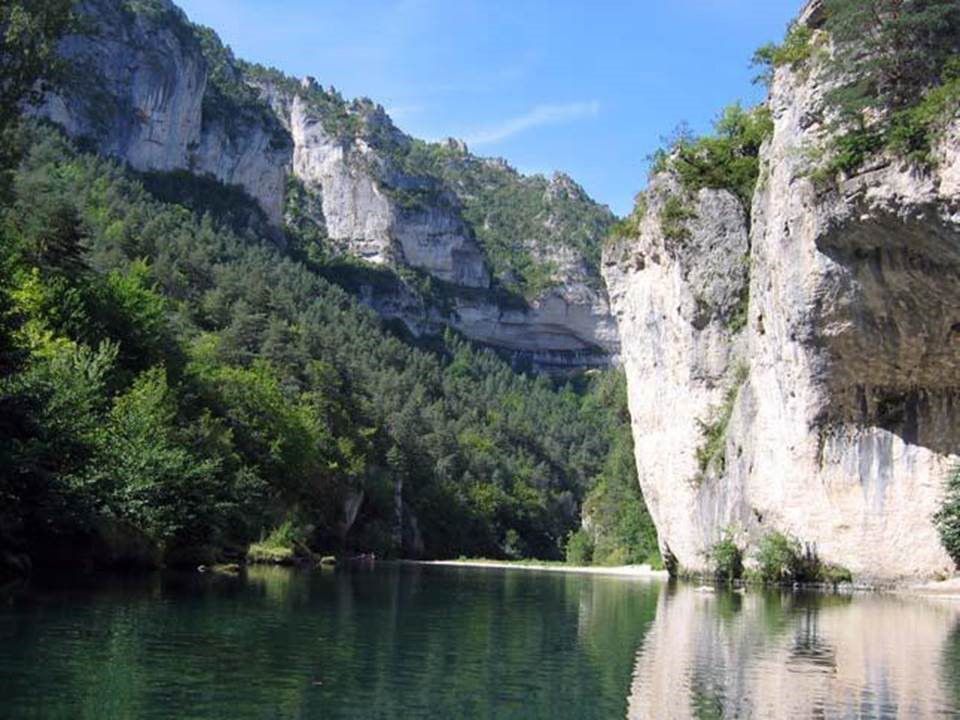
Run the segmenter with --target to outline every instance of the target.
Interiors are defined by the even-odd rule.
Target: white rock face
[[[392,205],[362,166],[365,160],[371,161],[369,150],[363,145],[358,147],[327,135],[319,117],[311,111],[302,98],[296,96],[291,104],[290,127],[294,142],[293,173],[310,187],[319,189],[322,199],[324,218],[328,235],[335,241],[349,243],[351,250],[360,257],[379,264],[390,261],[392,245],[389,232],[392,222]]]
[[[123,159],[138,171],[190,170],[199,174],[210,173],[223,183],[240,185],[259,202],[271,221],[279,225],[282,215],[284,185],[289,161],[289,149],[272,147],[270,129],[253,124],[231,133],[220,122],[204,125],[202,109],[208,82],[208,70],[198,43],[176,32],[176,24],[122,11],[118,3],[105,0],[84,0],[80,7],[84,17],[96,21],[96,33],[69,37],[62,44],[62,54],[71,61],[73,73],[67,94],[49,96],[37,113],[62,125],[69,135],[94,139],[103,153]],[[164,13],[177,17],[181,12],[171,3],[164,3]]]
[[[532,353],[587,353],[600,351],[609,354],[616,354],[619,344],[616,325],[610,313],[607,301],[601,294],[584,286],[558,288],[531,302],[527,309],[506,309],[488,301],[472,302],[468,299],[457,300],[453,324],[467,335],[481,342]]]
[[[629,400],[641,486],[663,545],[687,567],[694,567],[700,552],[716,539],[717,528],[726,526],[739,509],[738,497],[702,475],[696,452],[703,444],[702,422],[707,422],[722,404],[736,363],[737,338],[732,329],[747,281],[748,237],[745,216],[736,198],[727,192],[706,190],[684,201],[696,216],[688,224],[689,237],[682,240],[665,239],[660,220],[666,198],[681,191],[670,176],[655,179],[648,192],[648,207],[637,243],[625,241],[605,254],[604,274],[621,334],[621,359],[627,375]]]
[[[272,224],[279,225],[283,218],[285,186],[288,175],[290,148],[282,146],[277,147],[275,136],[260,125],[251,124],[245,127],[238,141],[220,125],[202,132],[198,149],[188,157],[189,168],[198,173],[210,173],[225,183],[239,185],[252,197],[256,199]]]
[[[723,261],[709,251],[649,261],[661,242],[659,223],[651,218],[623,259],[608,253],[604,272],[621,332],[641,481],[664,547],[686,568],[705,571],[707,550],[729,526],[747,547],[773,528],[796,536],[826,561],[844,566],[861,578],[886,580],[937,575],[955,570],[930,519],[941,503],[945,480],[960,458],[960,148],[956,122],[938,149],[939,168],[924,174],[895,162],[877,165],[819,195],[808,176],[805,158],[826,132],[818,123],[822,91],[816,81],[779,70],[769,99],[776,129],[762,155],[761,178],[752,208],[748,326],[738,339],[710,321],[702,328],[690,311],[692,296],[730,292],[721,275],[709,276]],[[724,436],[723,459],[701,473],[696,453],[706,445],[699,423],[711,421],[730,387],[735,399]],[[715,246],[737,255],[741,247],[725,230],[709,228],[730,211],[717,204],[705,208],[702,192],[692,236],[716,232]]]
[[[39,112],[61,125],[73,136],[98,138],[105,153],[124,158],[136,169],[170,170],[185,167],[189,147],[199,141],[201,107],[207,79],[205,64],[196,47],[184,45],[175,33],[158,29],[142,17],[128,16],[103,0],[86,0],[81,5],[85,17],[96,18],[99,26],[94,34],[68,37],[62,44],[62,51],[76,69],[77,92],[67,97],[55,95],[49,97]]]
[[[322,121],[303,98],[295,96],[291,105],[290,127],[294,142],[293,172],[306,185],[319,191],[322,197],[324,219],[329,237],[345,251],[378,264],[393,262],[421,269],[444,281],[467,287],[488,287],[490,280],[481,252],[457,213],[443,207],[430,207],[407,210],[401,207],[388,196],[377,179],[378,174],[388,173],[376,151],[362,140],[332,137],[324,128]]]
[[[83,0],[79,9],[99,27],[95,34],[66,38],[61,51],[78,72],[63,94],[51,94],[36,112],[60,124],[71,136],[92,139],[103,153],[119,158],[141,171],[187,170],[200,174],[209,173],[224,183],[239,185],[258,202],[273,225],[280,226],[284,220],[286,187],[291,176],[302,183],[315,207],[304,208],[323,229],[334,248],[370,262],[418,269],[448,284],[453,300],[450,314],[416,308],[408,297],[370,299],[373,306],[407,323],[415,332],[435,332],[450,324],[473,339],[518,352],[534,354],[549,365],[606,364],[617,351],[619,339],[603,288],[585,284],[591,273],[581,257],[546,247],[561,276],[556,287],[520,310],[491,292],[491,279],[484,254],[462,216],[460,203],[449,190],[431,188],[428,179],[405,175],[386,153],[363,138],[387,136],[400,145],[412,141],[395,128],[383,109],[365,100],[349,109],[368,134],[334,134],[325,129],[322,111],[307,99],[318,88],[311,78],[302,80],[302,94],[285,82],[249,80],[263,104],[263,110],[214,105],[219,102],[201,46],[174,3],[160,0],[154,10],[127,13],[116,0]],[[572,181],[559,175],[549,190],[556,194],[583,192]],[[406,194],[428,199],[410,204],[397,196]]]

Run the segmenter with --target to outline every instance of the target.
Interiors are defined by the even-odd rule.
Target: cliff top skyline
[[[273,66],[296,76],[314,75],[324,86],[334,85],[347,97],[366,96],[384,105],[399,127],[422,139],[462,138],[477,154],[503,157],[523,172],[550,175],[555,169],[569,173],[595,198],[623,216],[630,210],[635,191],[645,183],[648,155],[682,122],[701,133],[733,98],[749,104],[762,100],[763,91],[750,83],[756,72],[748,66],[755,47],[779,38],[802,4],[797,0],[772,0],[758,5],[750,0],[691,0],[652,6],[613,2],[598,7],[572,2],[525,2],[525,12],[476,0],[448,3],[437,0],[394,0],[382,3],[333,0],[320,11],[307,0],[290,0],[281,12],[263,0],[179,0],[192,21],[213,27],[240,58]]]

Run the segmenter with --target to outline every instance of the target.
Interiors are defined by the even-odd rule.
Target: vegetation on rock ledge
[[[934,520],[939,532],[944,547],[954,562],[960,565],[960,469],[953,471],[946,484],[946,489],[942,507],[935,516]]]
[[[713,135],[695,138],[682,129],[671,143],[654,154],[652,170],[654,174],[668,171],[674,173],[688,192],[696,192],[703,188],[728,190],[739,199],[745,211],[749,215],[753,194],[759,175],[759,155],[762,144],[772,133],[773,125],[769,109],[762,105],[746,111],[737,103],[725,109],[715,124]]]
[[[933,150],[938,137],[957,114],[960,103],[960,6],[953,0],[826,0],[823,30],[832,42],[832,48],[816,55],[816,67],[831,88],[825,98],[831,134],[813,178],[823,181],[858,170],[871,158],[884,151],[922,166],[934,164]],[[814,33],[807,28],[792,26],[783,45],[762,47],[755,55],[755,63],[766,68],[760,78],[769,81],[775,68],[787,65],[796,71],[814,55]]]

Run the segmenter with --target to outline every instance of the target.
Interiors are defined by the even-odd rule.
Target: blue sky
[[[758,102],[762,92],[751,84],[750,56],[758,45],[781,38],[787,23],[798,11],[803,0],[281,0],[177,0],[193,21],[213,27],[240,58],[274,66],[295,76],[313,75],[325,86],[333,85],[347,97],[366,96],[385,106],[402,129],[424,139],[463,138],[477,154],[503,157],[524,173],[565,171],[618,214],[629,212],[634,194],[645,184],[647,157],[678,124],[686,121],[695,132],[707,130],[720,109],[731,101]]]

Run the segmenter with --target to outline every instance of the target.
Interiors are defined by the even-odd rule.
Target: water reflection
[[[852,598],[785,594],[698,593],[694,588],[626,578],[385,565],[374,570],[300,572],[277,568],[251,568],[242,576],[156,575],[135,579],[64,580],[59,587],[34,584],[22,595],[0,603],[0,718],[230,718],[236,720],[274,718],[488,718],[604,720],[611,718],[911,718],[960,717],[960,606],[871,595]]]
[[[242,576],[165,575],[120,582],[99,578],[88,586],[34,587],[8,605],[0,604],[0,717],[7,718],[279,718],[565,718],[578,719],[623,717],[637,645],[655,615],[661,584],[582,576],[385,565],[373,571],[300,572],[277,568],[252,567]]]
[[[655,620],[637,654],[629,701],[628,718],[931,718],[960,717],[960,604],[874,595],[852,597],[769,593],[710,593],[683,586],[672,586],[659,597]]]

